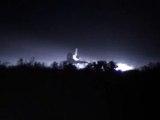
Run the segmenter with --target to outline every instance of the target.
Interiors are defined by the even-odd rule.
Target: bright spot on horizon
[[[87,63],[78,63],[74,65],[79,69],[84,69],[87,65]]]
[[[126,65],[128,64],[121,63],[117,63],[117,67],[118,66],[115,70],[119,71],[117,70],[126,71],[134,69],[134,67],[132,66]]]

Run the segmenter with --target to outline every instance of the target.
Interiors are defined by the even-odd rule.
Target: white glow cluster
[[[78,63],[74,65],[79,69],[83,69],[88,65],[85,63]]]
[[[118,67],[116,68],[117,72],[118,70],[125,71],[131,70],[135,68],[126,64],[120,63],[117,64]]]

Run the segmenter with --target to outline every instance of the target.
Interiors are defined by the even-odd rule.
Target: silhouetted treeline
[[[60,63],[53,62],[50,67],[46,67],[44,63],[36,62],[34,58],[31,61],[27,62],[22,59],[20,59],[15,66],[9,66],[5,63],[0,62],[0,119],[5,120],[32,120],[39,119],[44,120],[51,119],[74,120],[86,120],[90,119],[95,120],[141,120],[149,118],[149,119],[156,120],[159,115],[159,97],[160,63],[151,63],[145,66],[138,69],[133,70],[124,72],[119,71],[115,71],[116,66],[115,62],[111,61],[112,62],[101,61],[90,63],[83,69],[77,69],[74,65],[66,63],[65,61]]]

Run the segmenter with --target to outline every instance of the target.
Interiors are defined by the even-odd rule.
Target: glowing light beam
[[[134,67],[132,66],[130,66],[126,64],[122,63],[118,63],[117,66],[119,66],[115,69],[118,71],[118,70],[122,71],[126,71],[134,69]]]

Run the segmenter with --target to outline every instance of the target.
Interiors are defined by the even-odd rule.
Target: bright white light
[[[74,65],[79,69],[82,69],[86,67],[88,65],[85,63],[78,63]]]
[[[78,60],[77,55],[73,54],[73,59],[76,61],[80,60],[79,59]]]
[[[126,65],[128,64],[119,63],[117,64],[118,68],[117,66],[116,70],[126,71],[134,69],[134,67],[130,66]]]

